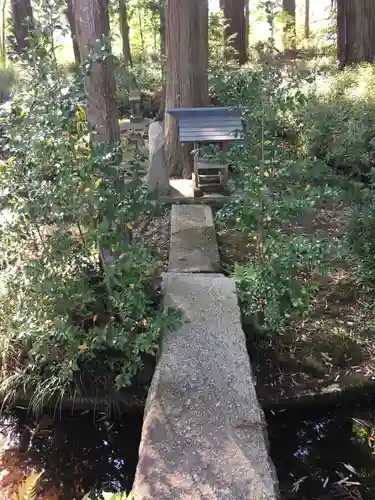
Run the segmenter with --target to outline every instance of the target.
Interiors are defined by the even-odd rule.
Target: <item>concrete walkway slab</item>
[[[222,275],[203,275],[166,273],[164,279],[166,305],[182,310],[187,322],[178,330],[167,335],[163,341],[161,355],[147,399],[142,437],[139,452],[139,460],[133,490],[134,500],[275,500],[277,496],[277,481],[274,468],[269,458],[266,442],[266,426],[264,416],[258,402],[241,324],[234,282]]]
[[[204,205],[173,205],[171,215],[171,231],[170,250],[168,271],[173,272],[202,273],[214,273],[220,270],[220,261],[212,212],[211,207]]]

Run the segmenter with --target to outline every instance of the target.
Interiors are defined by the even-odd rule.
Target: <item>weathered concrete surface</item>
[[[168,271],[173,272],[202,273],[206,272],[213,273],[220,270],[220,261],[211,207],[203,205],[173,205],[171,215],[171,230],[170,251]]]
[[[258,403],[240,320],[240,315],[233,281],[221,275],[195,275],[167,273],[164,279],[166,304],[182,310],[187,322],[177,331],[171,333],[164,339],[160,358],[148,396],[137,470],[133,490],[135,500],[272,500],[277,498],[277,481],[273,466],[268,457],[264,415]]]

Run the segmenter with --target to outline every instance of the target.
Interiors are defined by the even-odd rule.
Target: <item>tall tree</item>
[[[375,62],[375,5],[373,0],[337,0],[337,23],[338,35],[337,39],[338,47],[338,59],[341,67],[361,62]]]
[[[106,57],[93,64],[90,71],[85,77],[85,85],[87,100],[87,117],[93,133],[93,139],[99,143],[105,142],[110,143],[118,142],[120,138],[118,115],[116,100],[116,87],[114,75],[113,61],[112,57]],[[110,51],[108,0],[73,0],[74,11],[81,62],[86,61],[90,54],[91,49],[95,46],[95,42],[104,35],[106,37],[107,51]]]
[[[296,42],[296,0],[283,0],[283,11],[286,16],[286,20],[284,26],[284,33],[283,37],[284,43],[284,49],[288,49],[295,48]]]
[[[162,61],[162,71],[164,71],[165,51],[165,15],[164,0],[148,0],[147,7],[152,13],[152,15],[158,19],[159,30],[160,44],[160,53]]]
[[[67,8],[66,10],[68,22],[70,27],[72,42],[75,60],[79,65],[80,62],[80,54],[79,47],[77,39],[76,31],[75,18],[73,8],[73,0],[66,0],[66,4]]]
[[[6,66],[6,38],[5,34],[6,28],[5,29],[6,23],[6,10],[7,0],[2,0],[1,11],[1,44],[0,53],[1,61],[0,61],[3,68]]]
[[[205,106],[209,104],[208,89],[208,0],[165,0],[166,38],[166,109],[180,107],[194,107]],[[175,119],[166,114],[165,119],[166,149],[169,171],[174,176],[190,177],[192,172],[192,160],[188,146],[180,147],[178,133],[178,127]]]
[[[248,4],[248,0],[220,0],[220,6],[227,23],[225,31],[225,37],[229,46],[233,48],[240,64],[246,63],[248,59],[248,31],[249,27],[248,22],[248,8],[246,8],[246,1]]]
[[[304,27],[305,37],[307,40],[310,36],[310,0],[305,0],[305,20]]]
[[[249,43],[249,26],[250,6],[250,0],[245,0],[245,43],[247,54],[248,57]]]
[[[13,25],[15,33],[16,41],[16,48],[19,53],[25,52],[29,47],[29,39],[31,31],[34,26],[34,22],[33,13],[31,5],[30,0],[11,0],[12,12],[12,17]]]
[[[123,54],[124,62],[126,66],[132,66],[132,60],[130,43],[129,32],[128,13],[126,0],[119,0],[119,19],[122,41],[122,50]]]
[[[160,20],[160,50],[161,56],[164,61],[166,53],[165,42],[165,13],[164,2],[163,0],[159,0],[158,3],[158,8]]]
[[[141,43],[141,59],[143,60],[145,57],[146,51],[146,47],[144,33],[143,21],[142,17],[142,13],[141,8],[139,8],[137,9],[138,17],[138,22],[139,32]]]

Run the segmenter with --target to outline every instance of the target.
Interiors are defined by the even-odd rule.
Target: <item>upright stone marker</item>
[[[147,183],[149,191],[156,194],[158,196],[166,196],[169,191],[169,181],[167,163],[164,148],[164,134],[163,127],[160,122],[154,122],[150,124],[148,131],[149,143],[149,167],[147,177]]]

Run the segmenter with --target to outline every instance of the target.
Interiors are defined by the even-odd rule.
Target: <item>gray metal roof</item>
[[[203,107],[201,108],[178,108],[168,109],[167,113],[176,118],[179,123],[180,140],[182,143],[187,142],[219,142],[237,139],[237,132],[242,130],[241,113],[241,109],[237,108],[223,107]]]

